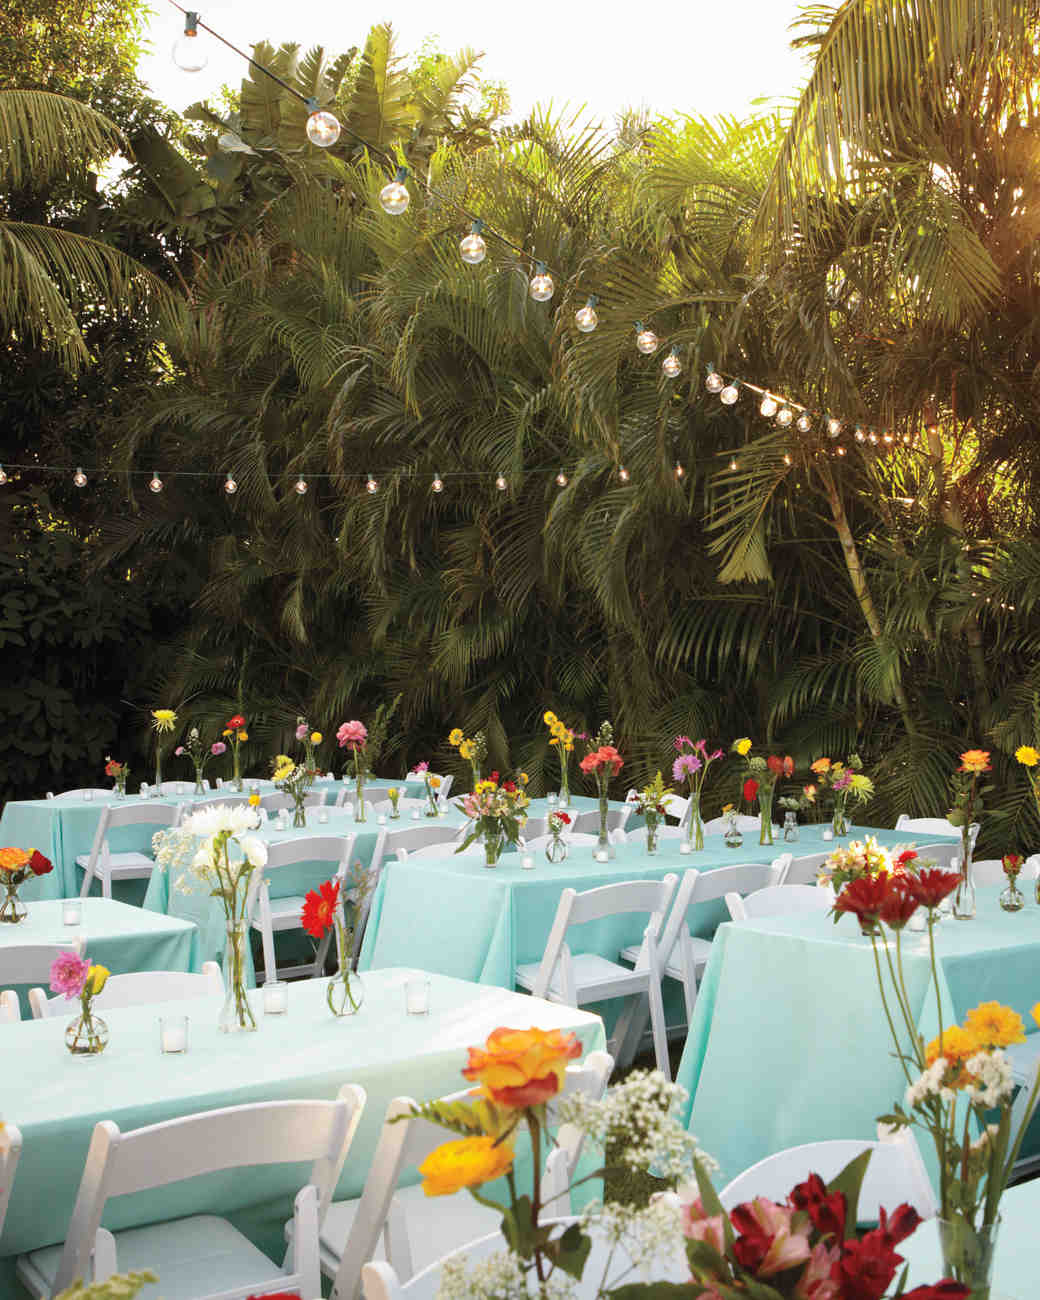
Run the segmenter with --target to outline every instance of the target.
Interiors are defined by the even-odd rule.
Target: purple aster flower
[[[91,963],[74,951],[62,951],[53,963],[50,972],[50,988],[52,992],[63,994],[70,1000],[81,994]]]

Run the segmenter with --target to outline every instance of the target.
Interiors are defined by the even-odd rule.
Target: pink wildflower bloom
[[[813,1248],[806,1269],[798,1281],[794,1294],[796,1300],[841,1300],[841,1284],[831,1279],[832,1266],[840,1259],[841,1253],[840,1248],[827,1246],[821,1242]]]
[[[64,994],[67,1000],[80,996],[91,964],[89,960],[81,957],[74,951],[61,952],[53,963],[50,972],[50,988],[52,992]]]
[[[221,741],[216,741],[211,746],[211,754],[214,756],[219,756],[225,753],[227,747],[225,743]]]
[[[700,739],[697,741],[692,743],[692,747],[694,750],[706,755],[707,749],[707,743],[705,739]]]
[[[692,748],[693,744],[689,737],[681,735],[676,737],[673,743],[676,750],[681,752],[685,746],[687,748]]]
[[[849,789],[852,784],[853,772],[847,768],[832,783],[832,790],[839,792]]]
[[[174,755],[179,757],[184,755],[185,751],[184,746],[179,746],[174,750]]]
[[[672,772],[674,781],[680,782],[688,776],[692,777],[703,765],[701,759],[692,754],[681,754],[674,760]]]
[[[709,756],[709,761],[714,761],[723,757],[723,751],[720,749],[718,749]]]
[[[414,765],[412,772],[418,774],[427,772],[429,769],[429,762],[424,760]]]
[[[359,720],[351,720],[341,725],[336,733],[339,747],[351,746],[356,747],[364,744],[368,736],[367,728]]]
[[[297,741],[302,741],[306,739],[308,735],[308,726],[306,722],[297,725],[295,732],[295,737]]]

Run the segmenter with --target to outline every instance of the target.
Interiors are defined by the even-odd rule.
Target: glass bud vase
[[[648,855],[654,855],[658,852],[659,823],[657,814],[649,811],[645,813],[646,845],[646,851]]]
[[[961,1218],[951,1219],[935,1218],[939,1236],[943,1274],[969,1288],[972,1300],[990,1300],[992,1275],[996,1241],[1001,1221],[999,1215],[992,1224],[972,1225]]]
[[[615,845],[610,841],[609,830],[609,804],[607,788],[605,782],[600,785],[598,804],[599,822],[596,852],[597,859],[603,853],[609,859],[615,858],[616,854]]]
[[[109,1030],[105,1021],[88,1007],[79,1015],[69,1022],[65,1032],[65,1043],[70,1053],[75,1057],[94,1057],[103,1052],[109,1041]]]
[[[357,767],[356,788],[356,798],[354,818],[355,822],[363,823],[367,820],[366,815],[364,795],[364,772],[360,765]]]
[[[700,810],[700,799],[699,792],[691,791],[689,797],[686,827],[686,839],[692,851],[701,851],[704,847],[704,828]]]
[[[783,840],[786,842],[798,842],[799,838],[799,829],[796,812],[792,811],[786,811],[783,829]]]
[[[359,1012],[364,1000],[364,988],[362,977],[352,969],[352,953],[348,934],[342,921],[337,921],[337,948],[339,967],[337,973],[329,979],[326,991],[326,999],[328,1007],[333,1016],[340,1018],[354,1015]]]
[[[563,752],[561,766],[561,779],[559,795],[559,806],[564,809],[570,805],[569,776],[568,765],[565,752]]]
[[[846,814],[846,799],[844,794],[839,794],[836,799],[832,820],[832,830],[835,838],[844,837],[849,833],[849,825]]]
[[[293,828],[302,828],[306,827],[306,805],[302,797],[294,803],[293,818]]]
[[[425,789],[427,800],[427,806],[424,814],[428,817],[438,817],[439,811],[436,793],[430,783],[429,778],[425,778]]]
[[[743,843],[743,836],[738,824],[737,813],[727,814],[727,823],[724,835],[724,842],[727,848],[737,849],[741,847]]]
[[[195,782],[193,794],[197,796],[206,794],[202,767],[196,766],[195,771]]]
[[[568,847],[566,843],[559,835],[554,835],[545,846],[545,855],[548,861],[552,863],[560,863],[566,860],[568,852]]]
[[[1023,909],[1024,903],[1024,896],[1017,887],[1018,872],[1008,874],[1008,884],[999,897],[999,903],[1002,909],[1008,912],[1016,912]]]
[[[772,823],[773,789],[763,786],[759,791],[760,829],[759,845],[772,845],[774,841]]]
[[[976,915],[976,896],[972,870],[972,856],[970,844],[963,843],[958,869],[959,873],[959,881],[953,896],[952,913],[956,919],[974,919]]]
[[[243,779],[241,773],[240,758],[237,743],[233,751],[233,783],[235,791],[239,793],[243,792]]]
[[[485,830],[483,840],[485,855],[485,866],[491,868],[496,866],[503,850],[505,843],[505,834],[499,829],[494,830]]]
[[[221,1032],[230,1033],[256,1030],[257,1026],[247,994],[246,983],[246,947],[248,943],[248,928],[244,920],[227,923],[223,973],[227,992],[224,1004],[218,1018],[218,1028]]]
[[[17,891],[20,881],[11,880],[11,873],[4,873],[5,877],[4,883],[5,893],[4,897],[0,904],[0,923],[16,924],[24,920],[28,912],[18,897]]]

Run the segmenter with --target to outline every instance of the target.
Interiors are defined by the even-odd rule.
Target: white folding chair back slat
[[[817,1173],[827,1184],[849,1163],[868,1148],[871,1152],[858,1203],[858,1220],[864,1223],[877,1223],[881,1207],[890,1212],[901,1203],[910,1203],[923,1218],[933,1218],[938,1211],[930,1179],[912,1129],[888,1130],[879,1125],[880,1141],[846,1140],[842,1139],[817,1142],[787,1149],[765,1158],[731,1181],[718,1195],[726,1211],[757,1196],[783,1202],[793,1186],[806,1180],[810,1173]]]
[[[189,795],[194,791],[195,785],[194,779],[184,779],[180,780],[165,780],[159,785],[148,785],[149,793],[153,795],[180,795],[185,796]],[[209,791],[211,787],[208,778],[204,778],[202,783],[204,791]]]
[[[833,906],[834,896],[833,891],[826,887],[810,885],[791,885],[786,883],[782,885],[763,888],[742,897],[737,893],[726,894],[726,902],[732,920],[738,922],[759,917],[807,912],[827,912]]]
[[[419,850],[433,846],[447,846],[459,837],[460,828],[447,825],[431,818],[428,824],[424,824],[388,829],[385,849],[386,853],[396,856],[400,849],[406,849],[410,856]],[[444,854],[450,854],[452,849],[445,847]]]
[[[112,831],[131,826],[152,825],[158,828],[179,826],[184,810],[184,805],[172,806],[166,803],[145,801],[127,802],[114,805],[107,805],[102,809],[90,853],[76,856],[76,864],[84,869],[81,896],[88,896],[94,878],[100,879],[103,897],[111,898],[112,879],[148,879],[155,867],[150,854],[139,852],[111,852],[108,837]]]
[[[923,834],[932,834],[956,836],[959,841],[962,829],[943,818],[932,817],[912,818],[906,814],[899,814],[894,829],[899,832],[910,832],[919,838]],[[970,842],[973,848],[980,828],[980,823],[972,823],[969,827]],[[948,847],[953,851],[957,850],[957,844],[952,844]]]
[[[816,882],[820,869],[829,856],[827,852],[802,856],[794,856],[784,879],[784,885],[810,885]]]
[[[1004,871],[1002,859],[979,860],[972,858],[972,877],[975,884],[984,886],[1003,885],[1008,884],[1008,877]],[[1018,879],[1022,881],[1034,880],[1037,875],[1037,868],[1040,863],[1040,855],[1031,855],[1024,860]],[[956,854],[958,865],[960,855]]]
[[[213,961],[206,961],[200,973],[172,971],[145,971],[109,976],[101,993],[95,997],[93,1004],[99,1011],[135,1006],[208,997],[216,1001],[224,996],[224,983],[219,965]],[[68,1015],[69,1002],[62,994],[50,998],[43,988],[37,987],[29,990],[29,1001],[34,1019],[42,1019],[56,1015]]]
[[[450,841],[426,846],[411,850],[400,848],[396,849],[396,859],[401,862],[412,860],[417,858],[462,859],[467,859],[484,856],[484,848],[478,841],[461,851],[457,851],[457,836]]]
[[[82,938],[78,937],[66,944],[20,945],[16,947],[0,946],[0,984],[29,984],[40,981],[49,981],[51,967],[57,957],[72,950],[82,952]]]
[[[590,846],[597,842],[597,836],[592,834],[579,833],[562,835],[561,838],[568,848]],[[532,839],[526,839],[526,852],[536,854],[543,851],[553,838],[551,834],[544,834]]]
[[[22,1137],[19,1129],[13,1123],[6,1123],[0,1131],[0,1237],[2,1233],[6,1214],[22,1149]]]
[[[5,990],[0,993],[0,1025],[5,1024],[16,1023],[20,1021],[20,1006],[17,995],[14,990]]]
[[[229,791],[209,799],[199,801],[192,804],[188,812],[192,814],[201,810],[219,806],[227,806],[234,807],[248,804],[251,796],[245,793],[233,793]]]
[[[288,811],[293,809],[295,805],[293,799],[286,793],[281,791],[261,795],[260,806],[269,812]],[[328,793],[326,789],[308,791],[305,795],[303,802],[305,807],[321,807],[325,805]]]
[[[63,1248],[53,1247],[18,1257],[18,1278],[36,1295],[56,1295],[77,1277],[100,1282],[118,1268],[120,1238],[130,1240],[153,1231],[146,1228],[99,1236],[101,1218],[109,1197],[131,1195],[207,1174],[251,1166],[303,1162],[312,1163],[306,1185],[296,1197],[293,1246],[281,1271],[271,1261],[271,1281],[248,1287],[254,1294],[286,1288],[312,1298],[320,1294],[318,1229],[357,1128],[364,1107],[365,1091],[354,1085],[344,1085],[335,1101],[287,1101],[258,1103],[191,1115],[122,1134],[111,1120],[96,1124]],[[225,1276],[235,1263],[235,1245],[244,1270],[255,1269],[259,1251],[222,1219],[196,1216],[160,1225],[162,1239],[184,1243],[183,1264],[191,1275],[217,1225],[224,1246],[223,1271],[213,1278],[209,1296],[237,1295],[237,1286],[252,1279]],[[176,1267],[165,1261],[163,1277],[167,1294],[176,1291]]]
[[[578,812],[569,809],[565,809],[572,817],[573,830],[587,832],[598,832],[600,824],[600,818],[599,811],[595,809]],[[635,806],[631,804],[625,804],[620,807],[613,807],[608,809],[607,818],[607,831],[624,830]]]
[[[78,799],[82,800],[86,795],[93,798],[106,797],[113,793],[111,788],[92,787],[94,788],[81,788],[64,791],[56,794],[49,791],[45,794],[48,800],[69,800]]]

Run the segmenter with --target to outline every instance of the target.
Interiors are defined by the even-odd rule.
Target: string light
[[[659,345],[658,337],[654,331],[645,327],[642,322],[637,321],[635,325],[637,350],[644,355],[652,355],[657,349]]]
[[[235,494],[238,489],[237,483],[232,476],[228,472],[224,485],[224,490],[226,494],[231,495]]]
[[[834,417],[829,417],[827,421],[827,430],[829,437],[834,438],[838,437],[842,428],[842,422],[838,419]]]
[[[708,392],[715,394],[720,392],[724,386],[724,378],[715,371],[713,363],[708,363],[707,368],[707,375],[705,381],[705,386]]]
[[[184,32],[174,43],[171,52],[173,62],[182,72],[195,73],[204,69],[208,62],[208,53],[204,42],[199,39],[197,30],[198,12],[187,10],[185,14]]]
[[[552,277],[548,273],[544,262],[536,262],[534,275],[529,281],[529,294],[532,299],[540,302],[547,301],[552,298],[555,286]]]
[[[796,423],[797,429],[803,433],[809,433],[812,427],[812,420],[808,412],[804,412],[799,417]]]
[[[778,402],[771,396],[767,393],[762,399],[760,406],[760,414],[766,418],[770,418],[775,415],[778,409]]]
[[[470,232],[460,240],[460,254],[462,261],[468,265],[478,265],[485,259],[487,251],[486,243],[481,234],[484,227],[484,221],[477,219],[472,222]]]
[[[618,471],[618,478],[623,483],[628,483],[630,479],[630,474],[626,467],[621,466]]]
[[[444,484],[439,474],[435,474],[431,484],[433,492],[440,493],[443,491]]]
[[[150,491],[155,494],[161,493],[163,489],[163,483],[156,472],[153,471],[153,475],[149,482],[148,486]]]
[[[86,486],[88,481],[87,476],[81,467],[78,466],[73,476],[73,482],[78,488],[82,488]]]
[[[721,390],[719,394],[720,400],[723,404],[731,406],[737,402],[739,394],[739,390],[736,384],[732,382]]]
[[[297,479],[294,485],[294,491],[300,496],[305,495],[308,489],[308,484],[302,476]]]
[[[321,148],[329,148],[338,141],[342,129],[338,118],[329,111],[320,109],[315,99],[311,98],[306,101],[309,111],[305,129],[308,139],[315,145]]]
[[[776,418],[777,424],[782,427],[786,427],[790,426],[794,418],[794,414],[790,407],[784,405],[778,412]]]
[[[380,205],[387,214],[395,216],[403,214],[407,209],[410,203],[410,194],[404,182],[408,173],[407,168],[400,166],[396,171],[394,179],[386,184],[380,191],[379,198]]]
[[[507,481],[504,475],[499,474],[495,481],[496,488],[500,491],[506,491],[508,486]]]
[[[370,473],[367,477],[365,486],[368,494],[373,496],[378,490],[378,482]],[[434,483],[434,490],[438,491],[442,490],[436,485],[439,480],[435,478]]]
[[[662,370],[667,377],[672,378],[676,377],[681,373],[682,365],[679,356],[679,349],[677,345],[673,345],[670,352],[662,361]]]
[[[598,316],[595,310],[595,306],[598,300],[595,295],[590,295],[587,299],[586,304],[575,313],[575,320],[578,330],[583,333],[589,333],[595,330],[598,324]]]
[[[556,475],[555,481],[558,486],[562,488],[567,486],[568,481],[567,476],[562,469]]]
[[[730,459],[729,466],[729,471],[736,471],[738,468],[738,462],[735,457]]]
[[[8,482],[8,475],[0,464],[0,487]]]
[[[678,460],[675,465],[674,475],[677,480],[681,480],[684,476],[685,472],[684,467]]]
[[[783,457],[783,461],[786,466],[792,466],[792,456],[788,453],[786,451]]]
[[[855,440],[860,443],[865,442],[865,435],[861,427],[856,427],[854,434]]]
[[[839,445],[837,448],[837,455],[840,457],[844,457],[846,454],[846,447]]]
[[[868,435],[868,440],[872,445],[876,445],[878,440],[875,431],[870,431]]]

